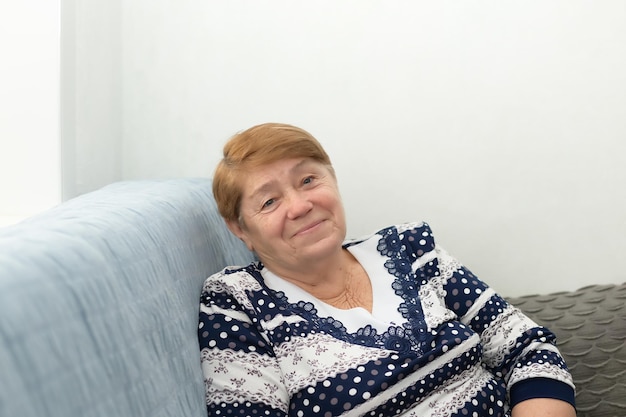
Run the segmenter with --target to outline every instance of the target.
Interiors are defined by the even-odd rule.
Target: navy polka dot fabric
[[[512,306],[437,245],[427,223],[390,226],[364,240],[346,243],[346,248],[355,254],[366,270],[375,288],[373,312],[334,309],[282,283],[258,262],[243,268],[229,268],[205,281],[200,308],[199,338],[205,382],[208,415],[221,416],[239,415],[280,416],[333,416],[342,415],[391,416],[405,414],[424,416],[508,416],[512,405],[508,400],[517,383],[539,378],[548,382],[532,395],[543,396],[552,391],[572,402],[573,389],[570,375],[554,344],[554,337],[547,329],[537,325]]]

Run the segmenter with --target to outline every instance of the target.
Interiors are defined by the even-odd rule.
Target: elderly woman
[[[219,416],[503,416],[575,416],[573,381],[554,343],[554,335],[522,314],[436,244],[429,226],[421,222],[388,227],[362,239],[346,241],[345,215],[331,160],[316,139],[304,130],[285,124],[262,124],[235,135],[224,147],[224,157],[214,173],[213,191],[219,209],[230,230],[256,254],[259,261],[243,267],[229,267],[206,279],[201,297],[199,335],[208,414]]]

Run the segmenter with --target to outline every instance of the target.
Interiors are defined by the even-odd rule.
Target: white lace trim
[[[297,315],[293,315],[285,316],[281,314],[277,314],[277,315],[273,317],[268,321],[262,321],[261,324],[264,329],[268,331],[271,331],[282,325],[286,323],[290,324],[294,324],[300,322],[307,321],[302,317]]]
[[[503,312],[496,317],[482,333],[481,338],[484,345],[484,361],[487,366],[494,367],[500,365],[515,345],[517,336],[523,334],[528,330],[537,325],[529,319],[518,309],[512,306],[508,306]]]
[[[313,334],[306,337],[293,337],[289,343],[284,343],[274,349],[276,353],[281,368],[285,370],[292,370],[285,373],[284,378],[289,394],[295,393],[308,386],[314,385],[318,382],[331,378],[374,360],[389,357],[397,352],[388,350],[350,344],[325,334]]]
[[[215,305],[206,306],[205,304],[201,303],[200,306],[200,311],[208,315],[215,314],[223,314],[224,316],[228,316],[239,321],[247,323],[251,323],[252,322],[249,316],[243,312],[238,310],[228,309],[224,309]]]
[[[342,415],[349,416],[361,416],[375,408],[387,402],[410,387],[423,382],[436,370],[449,364],[452,359],[458,357],[468,352],[476,346],[479,341],[478,335],[474,335],[466,344],[457,346],[445,354],[436,358],[421,368],[410,374],[405,378],[369,400],[368,402],[357,406]],[[426,416],[432,407],[428,401],[420,401],[415,407],[416,416]],[[477,372],[488,372],[479,366],[472,368]],[[431,402],[440,400],[431,395]],[[452,376],[452,378],[461,378]],[[444,381],[444,384],[449,384]]]
[[[429,330],[435,329],[443,323],[457,318],[457,314],[447,308],[445,301],[446,292],[444,288],[444,283],[452,276],[454,272],[460,269],[461,265],[456,259],[452,257],[440,247],[437,245],[434,253],[426,259],[422,259],[420,263],[437,258],[439,259],[438,267],[440,274],[432,278],[420,287],[419,296],[425,320]],[[419,268],[422,265],[414,265],[415,269]]]
[[[267,404],[272,407],[287,411],[289,396],[284,388],[284,382],[278,362],[273,358],[253,352],[248,352],[203,348],[201,352],[201,364],[205,378],[205,395],[207,404],[231,403],[248,401]],[[214,379],[212,375],[220,375]],[[259,381],[263,381],[262,385]]]
[[[515,368],[512,372],[511,376],[508,382],[508,386],[511,387],[516,383],[526,379],[542,377],[550,379],[554,379],[565,383],[569,385],[573,388],[575,387],[570,373],[563,369],[555,365],[545,362],[547,363],[535,363]]]
[[[399,234],[403,233],[409,230],[412,230],[420,228],[424,226],[424,222],[408,222],[410,223],[399,224],[401,225],[396,225],[396,229],[398,233]]]
[[[440,273],[440,277],[445,281],[446,281],[453,276],[454,272],[461,270],[463,266],[457,259],[452,256],[444,249],[440,246],[436,245],[435,249],[439,261],[438,268]]]
[[[232,294],[242,306],[253,311],[254,308],[246,293],[247,292],[255,292],[262,291],[261,285],[251,275],[244,271],[240,271],[229,274],[227,274],[222,271],[211,276],[204,283],[203,292],[213,292],[222,293],[226,292]]]
[[[432,411],[430,416],[435,417],[446,417],[461,410],[468,399],[475,398],[478,392],[482,390],[487,384],[495,382],[493,376],[482,368],[472,368],[472,369],[456,376],[447,384],[439,390],[436,394],[438,401],[434,401],[428,402]]]
[[[443,287],[442,279],[438,278],[431,280],[420,288],[419,295],[425,320],[429,331],[436,328],[443,323],[457,318],[456,314],[446,307],[445,300],[446,293]]]

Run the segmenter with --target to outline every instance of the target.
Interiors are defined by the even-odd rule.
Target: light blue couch
[[[225,229],[212,197],[209,179],[180,179],[159,181],[138,181],[118,183],[72,200],[17,225],[0,230],[0,417],[200,417],[206,415],[197,337],[198,308],[201,285],[206,277],[227,265],[248,264],[254,257]],[[556,332],[561,350],[571,368],[578,390],[579,417],[626,416],[626,284],[588,287],[572,292],[511,298],[511,302]]]
[[[118,183],[72,200],[15,226],[0,229],[0,416],[5,417],[141,417],[206,416],[203,382],[199,361],[197,334],[198,309],[201,286],[206,277],[227,265],[247,263],[253,259],[245,247],[228,232],[218,214],[212,197],[210,181],[202,178],[162,181],[142,181]]]

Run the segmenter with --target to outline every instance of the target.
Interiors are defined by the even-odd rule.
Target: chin
[[[308,247],[305,251],[314,257],[316,255],[321,258],[325,258],[330,257],[342,251],[342,247],[344,240],[340,235],[335,236],[330,236],[316,242]]]

